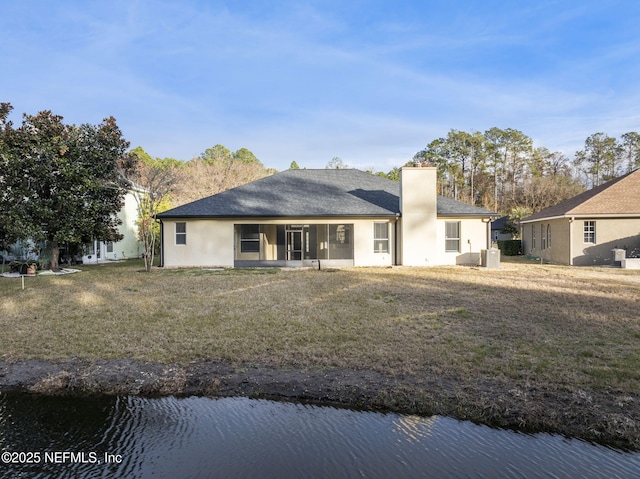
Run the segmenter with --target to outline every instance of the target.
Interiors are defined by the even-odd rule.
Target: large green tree
[[[631,171],[640,167],[640,134],[636,132],[629,132],[622,135],[622,144],[623,154],[627,162],[627,171]]]
[[[9,184],[9,179],[20,175],[19,165],[13,163],[10,159],[10,148],[11,140],[10,136],[13,132],[12,123],[7,119],[12,109],[11,105],[7,103],[1,103],[0,106],[0,251],[8,251],[11,246],[20,238],[20,231],[25,227],[20,222],[19,209],[15,203],[14,197],[20,193],[17,190],[16,186]]]
[[[621,146],[616,139],[601,132],[598,132],[588,137],[585,141],[585,145],[584,149],[576,152],[574,162],[577,167],[585,173],[591,186],[597,186],[616,177],[621,171],[622,155],[623,151]]]
[[[22,125],[15,129],[5,118],[1,132],[4,154],[3,188],[5,196],[2,202],[12,204],[8,217],[15,225],[12,230],[19,229],[18,236],[24,239],[28,238],[46,243],[45,257],[49,259],[52,269],[58,268],[60,246],[65,243],[78,244],[97,239],[105,241],[122,239],[117,228],[120,222],[117,216],[128,188],[127,171],[133,169],[135,164],[126,152],[129,145],[124,138],[113,117],[107,118],[99,125],[84,124],[79,126],[65,124],[62,117],[46,111],[33,115],[24,115]],[[11,106],[4,103],[2,111],[11,111]]]

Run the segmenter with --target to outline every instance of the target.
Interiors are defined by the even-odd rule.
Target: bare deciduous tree
[[[160,229],[154,216],[163,210],[163,204],[167,204],[169,196],[174,189],[177,181],[176,169],[169,166],[157,163],[140,161],[138,167],[136,175],[132,178],[134,195],[138,206],[138,233],[144,248],[145,271],[150,272],[154,260],[156,240]]]

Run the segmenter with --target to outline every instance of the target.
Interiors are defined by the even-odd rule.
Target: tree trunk
[[[50,269],[53,271],[60,271],[59,262],[59,244],[55,241],[50,241],[48,245],[50,252]]]
[[[144,257],[145,261],[145,270],[146,272],[150,272],[151,270],[153,260],[153,256],[150,253],[146,252],[145,253]]]

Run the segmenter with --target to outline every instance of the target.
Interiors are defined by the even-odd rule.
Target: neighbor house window
[[[547,247],[550,248],[551,248],[551,228],[549,223],[547,226]]]
[[[532,240],[531,239],[532,246],[532,250],[535,250],[536,248],[536,240],[535,229],[535,225],[531,225],[531,230]]]
[[[546,249],[547,245],[547,242],[545,225],[541,224],[541,248],[542,250]]]
[[[596,221],[584,221],[584,243],[591,243],[596,244]]]
[[[260,251],[260,226],[256,224],[250,224],[248,225],[240,225],[240,232],[241,233],[240,240],[240,249],[241,253],[255,253]]]
[[[374,253],[389,253],[389,230],[388,223],[384,222],[379,223],[374,223]]]
[[[106,252],[109,253],[113,253],[114,248],[113,241],[108,241],[106,247]]]
[[[177,222],[175,225],[175,239],[176,245],[186,245],[186,223],[184,222]]]
[[[445,252],[460,252],[460,222],[447,221],[449,222],[445,222]]]

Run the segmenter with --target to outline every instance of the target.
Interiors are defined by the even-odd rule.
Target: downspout
[[[399,265],[398,258],[399,254],[398,233],[398,227],[399,213],[396,213],[394,225],[394,253],[393,264],[395,265]]]
[[[481,221],[486,224],[486,245],[485,249],[489,249],[492,247],[491,234],[491,226],[490,226],[494,218],[490,217],[488,218],[482,218]]]
[[[159,267],[164,267],[164,224],[162,220],[158,220],[160,221],[160,258]]]

